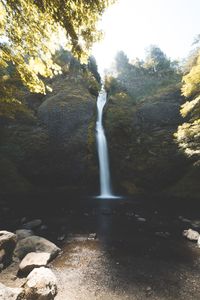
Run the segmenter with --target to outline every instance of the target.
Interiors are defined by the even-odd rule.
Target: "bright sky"
[[[103,30],[105,35],[103,40],[99,43],[94,45],[93,50],[93,54],[96,58],[99,67],[99,71],[109,67],[115,56],[117,51],[122,50],[127,54],[130,59],[137,57],[144,58],[145,48],[152,44],[159,46],[167,55],[173,59],[180,59],[186,57],[192,48],[192,44],[195,38],[200,32],[200,0],[118,0],[117,3],[107,9],[99,25],[99,27]]]

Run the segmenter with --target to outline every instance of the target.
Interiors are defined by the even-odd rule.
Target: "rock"
[[[50,253],[42,252],[38,253],[34,252],[30,252],[24,257],[19,266],[19,273],[24,275],[30,273],[34,268],[38,268],[47,265],[51,258],[51,257]]]
[[[195,231],[192,229],[187,229],[189,230],[184,230],[182,234],[183,234],[183,236],[190,240],[195,241],[197,241],[199,239],[200,235],[197,231]]]
[[[198,247],[200,248],[200,237],[199,235],[197,242]]]
[[[34,269],[28,276],[26,281],[23,286],[25,291],[25,299],[28,300],[33,300],[31,299],[40,300],[53,300],[57,293],[57,281],[55,276],[52,272],[52,271],[44,267]]]
[[[60,252],[60,248],[59,248],[53,243],[42,237],[36,236],[31,236],[21,240],[18,242],[14,252],[14,256],[20,259],[22,259],[26,256],[25,255],[31,252],[45,252],[50,253],[50,255],[51,259],[55,258],[58,254]]]
[[[34,235],[33,231],[32,230],[24,229],[18,229],[20,230],[16,230],[16,233],[15,231],[17,237],[17,241],[21,240],[27,237]]]
[[[5,250],[3,249],[1,249],[0,252],[0,263],[3,262],[4,258],[6,254]]]
[[[97,238],[97,234],[95,233],[90,233],[88,237],[88,240],[95,240]]]
[[[58,236],[57,239],[59,241],[63,241],[65,238],[65,234]]]
[[[141,217],[139,217],[138,216],[137,221],[142,222],[146,222],[146,219]]]
[[[22,225],[23,229],[28,229],[28,230],[36,228],[40,226],[41,226],[42,222],[42,220],[38,219],[34,219],[36,220],[33,220],[29,222],[25,223]]]
[[[6,231],[0,231],[0,263],[6,266],[12,261],[12,257],[14,249],[16,245],[16,235],[10,232]]]
[[[23,289],[21,288],[11,288],[6,286],[1,283],[0,284],[0,299],[3,300],[15,300],[24,299],[23,296]]]

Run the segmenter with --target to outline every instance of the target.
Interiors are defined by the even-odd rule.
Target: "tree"
[[[53,61],[52,56],[58,48],[61,40],[64,47],[68,47],[77,58],[84,60],[87,56],[91,45],[101,37],[101,33],[97,29],[96,24],[107,6],[115,1],[115,0],[35,0],[0,0],[0,67],[6,68],[9,62],[16,66],[17,71],[25,85],[33,92],[45,93],[46,88],[42,80],[45,77],[51,77],[60,72],[60,67]]]
[[[123,51],[119,51],[116,56],[115,59],[116,65],[116,69],[118,73],[121,73],[128,70],[126,69],[129,68],[129,60],[127,56]]]
[[[156,72],[168,70],[170,67],[170,61],[166,56],[162,50],[158,47],[154,45],[151,45],[146,51],[145,67],[153,72],[157,73]]]
[[[187,121],[178,127],[178,131],[175,135],[179,144],[180,148],[182,148],[187,155],[191,157],[196,157],[196,160],[200,162],[200,114],[200,49],[198,55],[193,62],[190,70],[187,74],[183,76],[182,94],[186,97],[187,101],[182,105],[181,109],[181,113],[183,117],[187,117]]]

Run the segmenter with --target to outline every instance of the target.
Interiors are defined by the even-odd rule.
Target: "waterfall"
[[[97,145],[99,162],[100,180],[100,194],[99,198],[111,198],[115,197],[112,193],[111,181],[109,164],[109,160],[107,144],[106,136],[105,135],[103,125],[103,109],[106,103],[107,97],[105,90],[104,91],[103,87],[97,99],[97,114],[96,129],[96,133]]]

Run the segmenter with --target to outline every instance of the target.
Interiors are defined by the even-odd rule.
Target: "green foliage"
[[[94,1],[80,0],[65,1],[61,0],[52,0],[48,1],[44,0],[0,0],[0,9],[1,13],[0,20],[0,67],[6,68],[10,61],[16,68],[16,70],[24,84],[30,91],[38,93],[46,93],[47,88],[42,79],[48,77],[52,77],[61,71],[60,66],[53,61],[53,56],[59,47],[61,41],[77,57],[82,60],[86,60],[91,45],[101,37],[101,32],[98,31],[96,25],[99,19],[108,5],[114,2],[114,0],[96,0]]]
[[[174,61],[170,61],[166,56],[157,46],[152,46],[148,49],[146,58],[144,61],[137,58],[129,62],[128,58],[125,53],[121,51],[117,54],[115,64],[115,70],[110,72],[106,79],[106,87],[110,95],[121,92],[123,92],[133,99],[134,102],[139,101],[145,97],[153,95],[160,89],[165,88],[172,85],[176,85],[181,79],[181,75],[179,69],[178,63]]]
[[[170,70],[170,61],[163,52],[160,48],[154,45],[151,45],[146,51],[147,53],[144,66],[146,68],[150,71],[153,72],[160,72],[164,71],[165,72],[168,70]]]
[[[182,106],[180,111],[183,117],[187,117],[187,121],[178,127],[177,133],[175,135],[181,149],[183,149],[186,154],[190,157],[195,158],[196,163],[199,164],[200,150],[200,52],[198,49],[198,56],[195,52],[195,58],[192,62],[190,71],[185,75],[183,77],[183,82],[182,91],[183,95],[188,99]],[[192,57],[189,57],[190,62]]]

